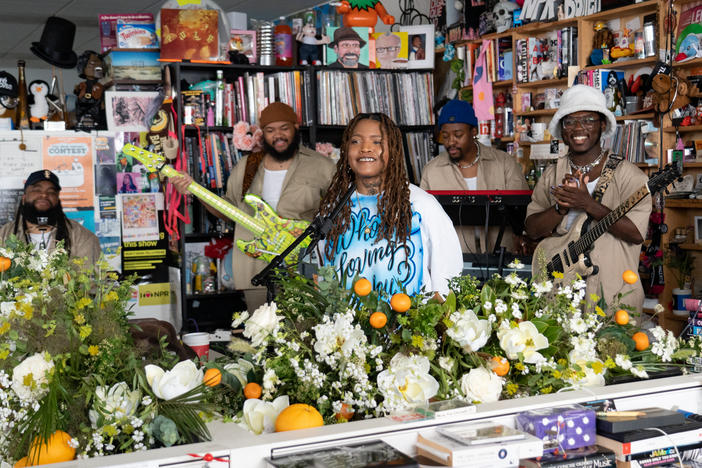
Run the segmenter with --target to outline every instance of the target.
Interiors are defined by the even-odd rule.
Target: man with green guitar
[[[260,124],[263,131],[263,151],[250,154],[239,161],[233,169],[227,182],[225,199],[239,209],[250,214],[255,213],[244,200],[246,193],[260,196],[280,217],[295,220],[311,221],[314,216],[335,172],[335,164],[328,158],[301,145],[296,114],[290,106],[276,101],[261,111]],[[266,288],[252,286],[250,279],[267,265],[266,261],[245,254],[237,248],[233,248],[233,275],[235,288],[244,290],[248,310],[253,311],[266,301]],[[171,177],[170,181],[179,193],[186,194],[193,179],[185,173],[178,177]],[[247,224],[237,224],[235,231],[235,242],[241,241],[248,242],[256,238]],[[206,210],[223,219],[232,218],[205,203]]]

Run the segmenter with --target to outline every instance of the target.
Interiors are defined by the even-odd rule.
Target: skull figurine
[[[518,7],[515,3],[504,1],[499,1],[493,9],[493,13],[496,30],[497,33],[505,32],[512,27],[513,17],[513,11]]]

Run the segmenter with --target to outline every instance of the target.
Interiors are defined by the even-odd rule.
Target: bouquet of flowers
[[[341,287],[333,269],[322,269],[316,283],[299,277],[283,278],[276,302],[262,306],[250,316],[246,312],[234,314],[234,327],[244,323],[244,335],[251,339],[250,360],[262,373],[262,398],[245,401],[241,422],[256,434],[271,430],[277,413],[290,401],[316,406],[326,423],[379,416],[410,409],[431,399],[463,399],[475,402],[486,402],[601,384],[623,373],[647,379],[649,372],[680,364],[689,356],[700,352],[691,346],[682,347],[672,333],[656,327],[644,332],[630,322],[630,314],[621,302],[623,294],[608,308],[598,296],[585,297],[585,281],[579,280],[570,285],[556,286],[551,281],[528,283],[514,273],[504,277],[496,275],[482,287],[472,276],[452,279],[448,297],[396,294],[389,298],[373,289],[369,280],[357,278],[352,291]],[[231,347],[243,350],[244,343],[233,342]]]
[[[0,251],[0,441],[0,459],[8,462],[23,458],[22,463],[49,463],[73,459],[76,455],[84,457],[113,454],[208,439],[209,435],[201,414],[218,409],[215,404],[222,394],[208,379],[220,371],[200,369],[192,360],[175,364],[177,357],[165,352],[165,344],[144,354],[131,337],[126,305],[132,281],[117,282],[117,275],[108,272],[107,264],[101,261],[94,265],[85,265],[83,260],[71,259],[61,247],[51,252],[37,251],[16,239],[10,239]]]

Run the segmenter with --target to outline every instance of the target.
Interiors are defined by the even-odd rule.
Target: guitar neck
[[[223,214],[227,217],[256,235],[260,235],[265,231],[265,227],[255,219],[222,198],[214,194],[209,190],[193,181],[189,186],[187,190],[199,199]],[[168,177],[180,175],[175,169],[168,165],[164,165],[159,171]]]
[[[587,251],[594,242],[607,231],[613,225],[636,205],[649,193],[648,185],[644,185],[615,209],[610,212],[593,226],[579,239],[573,244],[573,258],[577,258],[581,254]]]

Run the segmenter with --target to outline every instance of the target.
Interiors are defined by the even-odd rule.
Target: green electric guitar
[[[278,216],[270,206],[259,197],[253,194],[245,194],[244,201],[253,208],[255,215],[251,216],[197,183],[193,182],[188,187],[188,191],[205,203],[209,205],[254,234],[255,238],[250,241],[236,240],[237,247],[247,255],[269,262],[295,240],[309,225],[308,221],[284,219]],[[131,144],[126,144],[122,149],[123,153],[137,159],[151,172],[159,172],[167,177],[180,175],[174,168],[166,163],[164,156],[144,150]],[[297,262],[300,251],[308,246],[311,240],[308,236],[286,259],[286,263],[293,264]]]

